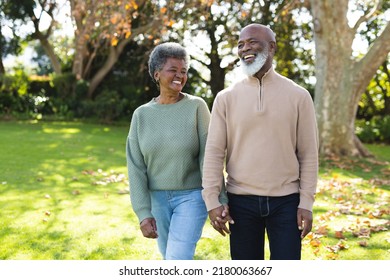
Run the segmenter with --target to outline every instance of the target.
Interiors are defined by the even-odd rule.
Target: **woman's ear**
[[[154,79],[155,77],[156,82],[159,82],[159,73],[157,70],[154,74]]]

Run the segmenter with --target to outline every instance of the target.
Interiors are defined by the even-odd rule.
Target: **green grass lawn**
[[[139,228],[137,219],[131,208],[128,189],[125,154],[125,144],[128,126],[111,126],[73,122],[0,122],[0,259],[7,260],[85,260],[89,259],[116,260],[139,260],[160,259],[155,240],[143,238]],[[303,259],[345,259],[390,260],[389,210],[390,146],[372,145],[367,147],[379,158],[365,160],[332,158],[321,161],[321,173],[315,207],[313,232],[303,241]],[[207,221],[194,258],[206,260],[229,259],[228,238],[220,236]]]

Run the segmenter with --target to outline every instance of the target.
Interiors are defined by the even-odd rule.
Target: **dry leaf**
[[[310,242],[310,245],[313,247],[319,247],[321,245],[321,241],[320,240],[315,238],[316,239],[312,239]]]
[[[328,233],[328,227],[325,223],[325,225],[321,225],[315,232],[317,234],[323,235],[327,235]]]
[[[367,247],[368,246],[368,242],[366,240],[362,240],[358,242],[359,246],[363,247]]]
[[[335,231],[335,238],[341,239],[345,239],[344,234],[343,236],[343,231],[341,230],[339,231]]]

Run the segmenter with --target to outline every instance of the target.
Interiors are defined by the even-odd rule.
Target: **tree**
[[[57,23],[54,19],[59,9],[56,0],[2,0],[1,7],[8,22],[13,24],[11,28],[14,36],[9,45],[17,46],[17,39],[20,43],[21,39],[17,34],[17,29],[19,28],[29,26],[32,22],[33,31],[25,35],[23,39],[29,41],[34,40],[38,40],[51,62],[54,71],[59,74],[61,73],[61,65],[60,61],[56,55],[54,49],[49,40],[53,32],[56,27]],[[41,26],[44,17],[49,19],[49,25],[46,30],[42,30]],[[17,25],[13,23],[18,22]]]
[[[34,26],[34,32],[30,35],[32,39],[35,39],[39,41],[46,54],[49,58],[51,62],[53,69],[56,74],[62,74],[61,64],[60,60],[56,54],[52,45],[49,40],[57,24],[55,19],[55,15],[59,8],[56,0],[36,0],[37,5],[36,9],[31,9],[35,6],[29,7],[27,11],[32,22]],[[44,15],[49,16],[50,20],[49,27],[45,30],[41,30],[40,26]]]
[[[299,7],[296,1],[283,0],[273,1],[255,1],[251,0],[241,1],[226,0],[222,1],[211,1],[198,0],[191,1],[192,5],[188,5],[183,9],[183,3],[177,3],[170,8],[171,11],[180,11],[180,17],[181,21],[172,32],[171,37],[175,38],[179,37],[191,51],[191,58],[195,62],[198,73],[207,73],[198,75],[211,90],[211,99],[226,86],[226,75],[237,66],[239,60],[234,53],[239,33],[243,26],[253,22],[262,23],[271,27],[278,36],[277,42],[279,50],[277,57],[277,70],[300,83],[305,83],[306,72],[294,62],[298,61],[306,65],[311,64],[311,55],[300,46],[301,40],[304,40],[310,29],[305,25],[299,26],[290,10],[299,11]],[[198,44],[201,39],[204,44]]]
[[[126,45],[139,36],[152,36],[153,32],[161,30],[163,25],[159,13],[158,6],[155,1],[135,0],[118,1],[106,0],[89,0],[85,1],[77,0],[70,0],[72,15],[76,25],[75,36],[75,55],[72,71],[77,80],[85,80],[89,82],[87,97],[92,99],[97,88],[118,60]],[[103,56],[99,56],[104,61],[96,61],[95,59],[102,53],[106,54]],[[91,71],[93,66],[95,66],[95,71]]]
[[[24,9],[18,9],[16,5],[15,1],[5,0],[1,0],[0,3],[0,74],[5,74],[5,69],[3,63],[3,58],[9,55],[18,55],[22,50],[22,40],[19,35],[17,31],[16,22],[21,21],[25,21],[28,17]],[[7,28],[12,34],[11,38],[6,38],[3,33],[3,28]],[[29,0],[27,0],[22,3],[26,5],[33,3]]]
[[[368,120],[375,116],[390,116],[390,71],[389,67],[390,63],[390,56],[389,59],[385,60],[380,67],[372,80],[363,94],[361,99],[359,103],[357,118]]]
[[[376,1],[363,7],[363,14],[351,28],[347,17],[349,5],[351,10],[355,1],[341,0],[326,0],[322,1],[310,0],[310,9],[314,20],[315,56],[315,68],[317,81],[315,89],[315,103],[319,129],[320,151],[321,155],[358,156],[368,156],[369,154],[355,134],[355,119],[359,100],[378,68],[386,58],[390,50],[390,24],[387,22],[381,33],[372,43],[367,53],[359,59],[353,57],[352,44],[360,26],[377,15],[381,1]]]
[[[364,118],[365,120],[369,120],[375,116],[382,116],[390,115],[390,55],[383,62],[363,94],[359,104],[357,118]],[[360,31],[361,38],[370,45],[377,38],[382,26],[384,25],[384,18],[376,17],[365,24],[365,25]],[[381,8],[381,12],[387,12],[390,8],[390,1],[385,1]]]

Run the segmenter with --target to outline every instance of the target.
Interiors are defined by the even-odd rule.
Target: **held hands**
[[[157,230],[156,222],[154,218],[147,218],[143,220],[142,221],[140,224],[140,228],[144,237],[149,238],[156,238],[158,237]]]
[[[229,213],[229,207],[226,205],[222,205],[209,211],[209,216],[211,223],[211,224],[215,230],[219,232],[219,233],[224,236],[227,234],[225,233],[230,234],[230,230],[226,227],[226,222],[229,222],[230,224],[234,224],[234,222]]]
[[[308,210],[300,208],[299,207],[297,213],[298,229],[302,231],[301,234],[301,239],[302,239],[311,231],[312,227],[312,223],[313,219],[312,216],[312,212]]]

